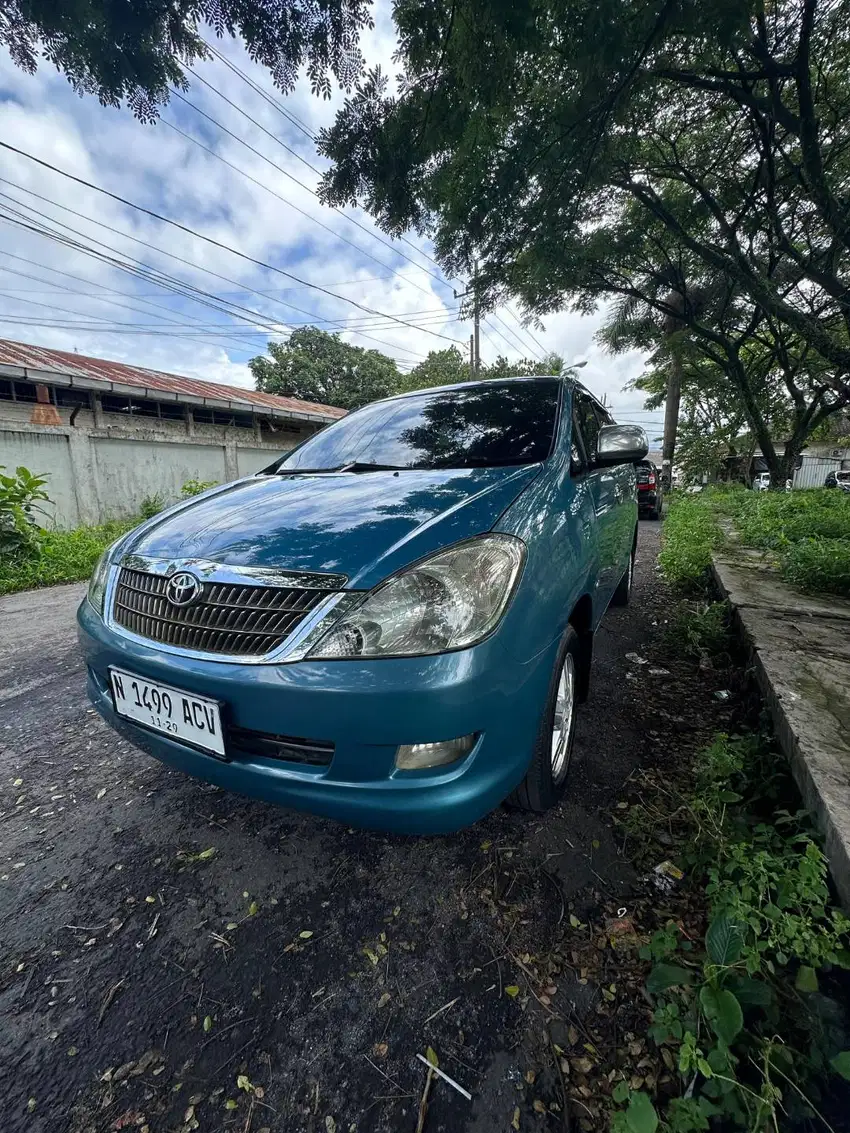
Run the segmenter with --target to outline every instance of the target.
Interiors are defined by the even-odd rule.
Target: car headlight
[[[489,634],[502,617],[511,598],[525,558],[525,546],[519,539],[503,533],[475,538],[438,553],[396,575],[376,589],[338,621],[308,654],[312,658],[347,658],[427,655],[471,646]]]
[[[103,616],[106,587],[111,555],[113,548],[109,547],[100,557],[95,567],[89,582],[88,595],[89,602],[99,614]]]

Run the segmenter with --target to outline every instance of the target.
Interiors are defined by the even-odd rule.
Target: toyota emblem
[[[194,574],[186,571],[176,572],[169,580],[166,589],[166,597],[173,606],[184,607],[191,605],[199,598],[202,592],[202,584]]]

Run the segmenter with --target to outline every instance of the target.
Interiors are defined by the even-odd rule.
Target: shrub
[[[678,496],[673,499],[662,533],[662,546],[659,556],[659,565],[667,580],[674,588],[684,592],[696,592],[706,589],[712,550],[720,542],[722,535],[713,510],[701,496]]]
[[[37,554],[40,532],[37,516],[45,514],[39,501],[48,501],[49,497],[44,488],[48,477],[33,474],[25,467],[19,466],[13,475],[2,475],[5,466],[0,466],[0,556],[15,558]]]
[[[728,654],[731,646],[731,635],[729,627],[729,608],[727,602],[716,602],[694,608],[692,604],[683,602],[676,611],[667,633],[668,641],[687,656],[702,663]]]
[[[147,496],[141,501],[139,514],[142,519],[146,519],[151,518],[160,512],[165,508],[166,504],[164,496],[160,493],[156,493]]]
[[[218,485],[218,481],[205,481],[195,478],[187,480],[182,486],[181,492],[182,498],[190,498]]]
[[[82,527],[70,531],[52,530],[42,533],[37,554],[12,559],[0,559],[0,595],[26,589],[81,580],[89,577],[101,553],[122,534],[137,524],[138,518],[129,520],[118,520],[94,527]]]
[[[850,538],[836,538],[814,537],[792,543],[782,554],[781,565],[783,577],[800,590],[808,593],[825,592],[850,597]]]
[[[746,493],[738,505],[736,524],[743,540],[751,545],[770,550],[781,550],[789,544],[811,537],[838,538],[850,538],[850,494],[830,489],[816,489],[787,492],[768,492]]]

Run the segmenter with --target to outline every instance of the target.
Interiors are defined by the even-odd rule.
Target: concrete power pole
[[[477,379],[480,374],[480,308],[478,278],[478,262],[476,258],[474,262],[473,295],[474,303],[474,375]]]
[[[682,364],[682,357],[679,343],[674,343],[668,373],[662,451],[662,484],[668,491],[672,485],[672,467],[676,444],[681,392]]]
[[[474,273],[471,285],[463,292],[452,291],[454,298],[459,299],[467,298],[472,293],[473,301],[474,334],[470,336],[470,366],[472,378],[478,378],[480,371],[480,304],[478,284],[478,262],[476,258],[473,262],[473,269]]]

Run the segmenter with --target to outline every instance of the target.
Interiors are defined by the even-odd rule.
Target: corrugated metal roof
[[[26,370],[47,371],[75,378],[143,389],[154,397],[158,391],[186,398],[242,403],[246,409],[264,409],[275,415],[319,418],[330,422],[345,415],[344,409],[178,375],[8,340],[0,339],[0,365],[19,367]],[[39,375],[31,374],[29,380],[39,380]]]

